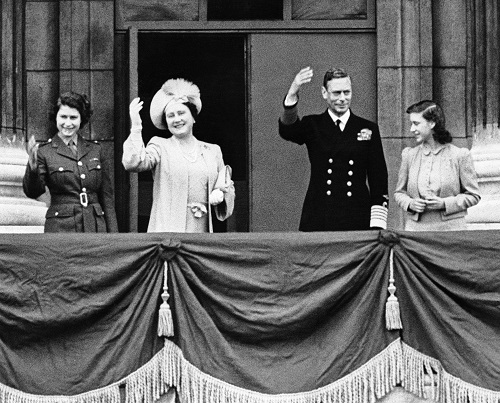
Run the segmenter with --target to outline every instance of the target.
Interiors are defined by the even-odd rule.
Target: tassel
[[[164,280],[163,291],[161,295],[163,302],[159,309],[158,334],[158,336],[162,337],[170,337],[174,335],[173,322],[171,310],[169,305],[167,301],[169,297],[168,288],[168,264],[166,261],[164,264]]]
[[[399,303],[397,297],[395,296],[396,288],[394,284],[395,280],[394,280],[393,257],[393,250],[391,247],[390,254],[390,276],[388,290],[390,295],[387,299],[386,306],[386,326],[387,330],[395,330],[402,329],[402,325],[400,313]]]

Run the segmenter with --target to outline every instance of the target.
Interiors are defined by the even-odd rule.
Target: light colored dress
[[[428,146],[423,144],[413,148],[405,148],[402,153],[402,160],[394,196],[397,203],[406,213],[405,231],[438,231],[461,230],[466,229],[465,216],[468,208],[478,203],[480,199],[478,183],[470,151],[465,148],[459,148],[449,143],[432,150]],[[423,198],[427,196],[437,196],[443,198],[445,205],[444,210],[425,211],[421,213],[412,212],[409,208],[410,203],[413,198]]]
[[[209,203],[209,196],[212,191],[225,185],[226,180],[225,175],[226,170],[219,145],[197,141],[196,157],[183,154],[175,138],[153,137],[145,147],[141,133],[141,127],[133,127],[130,135],[124,143],[123,150],[122,164],[126,170],[136,172],[152,170],[154,182],[153,187],[153,201],[148,228],[148,232],[213,232],[212,215]],[[232,184],[224,197],[224,201],[214,207],[216,217],[221,221],[226,219],[233,213],[235,193]],[[207,214],[203,214],[203,205]]]

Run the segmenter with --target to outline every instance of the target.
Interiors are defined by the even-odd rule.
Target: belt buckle
[[[79,194],[80,200],[80,202],[83,207],[87,207],[88,205],[88,200],[87,193],[83,192]]]

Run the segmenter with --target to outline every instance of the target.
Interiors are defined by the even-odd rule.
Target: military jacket
[[[279,134],[283,138],[301,145],[306,145],[311,166],[310,180],[303,206],[299,230],[304,231],[325,231],[368,230],[370,226],[371,207],[376,205],[387,206],[388,198],[388,175],[378,125],[351,113],[343,132],[336,126],[327,111],[321,114],[304,116],[288,126],[279,121]],[[368,129],[369,135],[363,135],[363,129]]]
[[[79,136],[77,142],[77,156],[72,151],[59,136],[55,135],[51,140],[39,146],[37,157],[37,171],[32,171],[28,163],[23,181],[23,188],[26,195],[31,198],[36,198],[43,194],[47,187],[50,193],[51,202],[46,215],[45,232],[118,232],[114,203],[113,189],[110,177],[103,165],[103,155],[100,144],[96,142],[88,141]]]

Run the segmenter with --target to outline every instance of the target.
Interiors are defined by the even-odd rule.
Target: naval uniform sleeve
[[[388,203],[388,174],[380,133],[378,125],[374,124],[371,141],[371,146],[368,170],[368,181],[370,188],[371,203],[370,220],[370,227],[387,229]]]
[[[299,118],[298,111],[298,102],[292,105],[286,106],[283,100],[283,110],[281,116],[279,120],[279,133],[280,137],[284,139],[301,145],[305,143],[307,138],[308,130],[307,125],[304,120]]]

